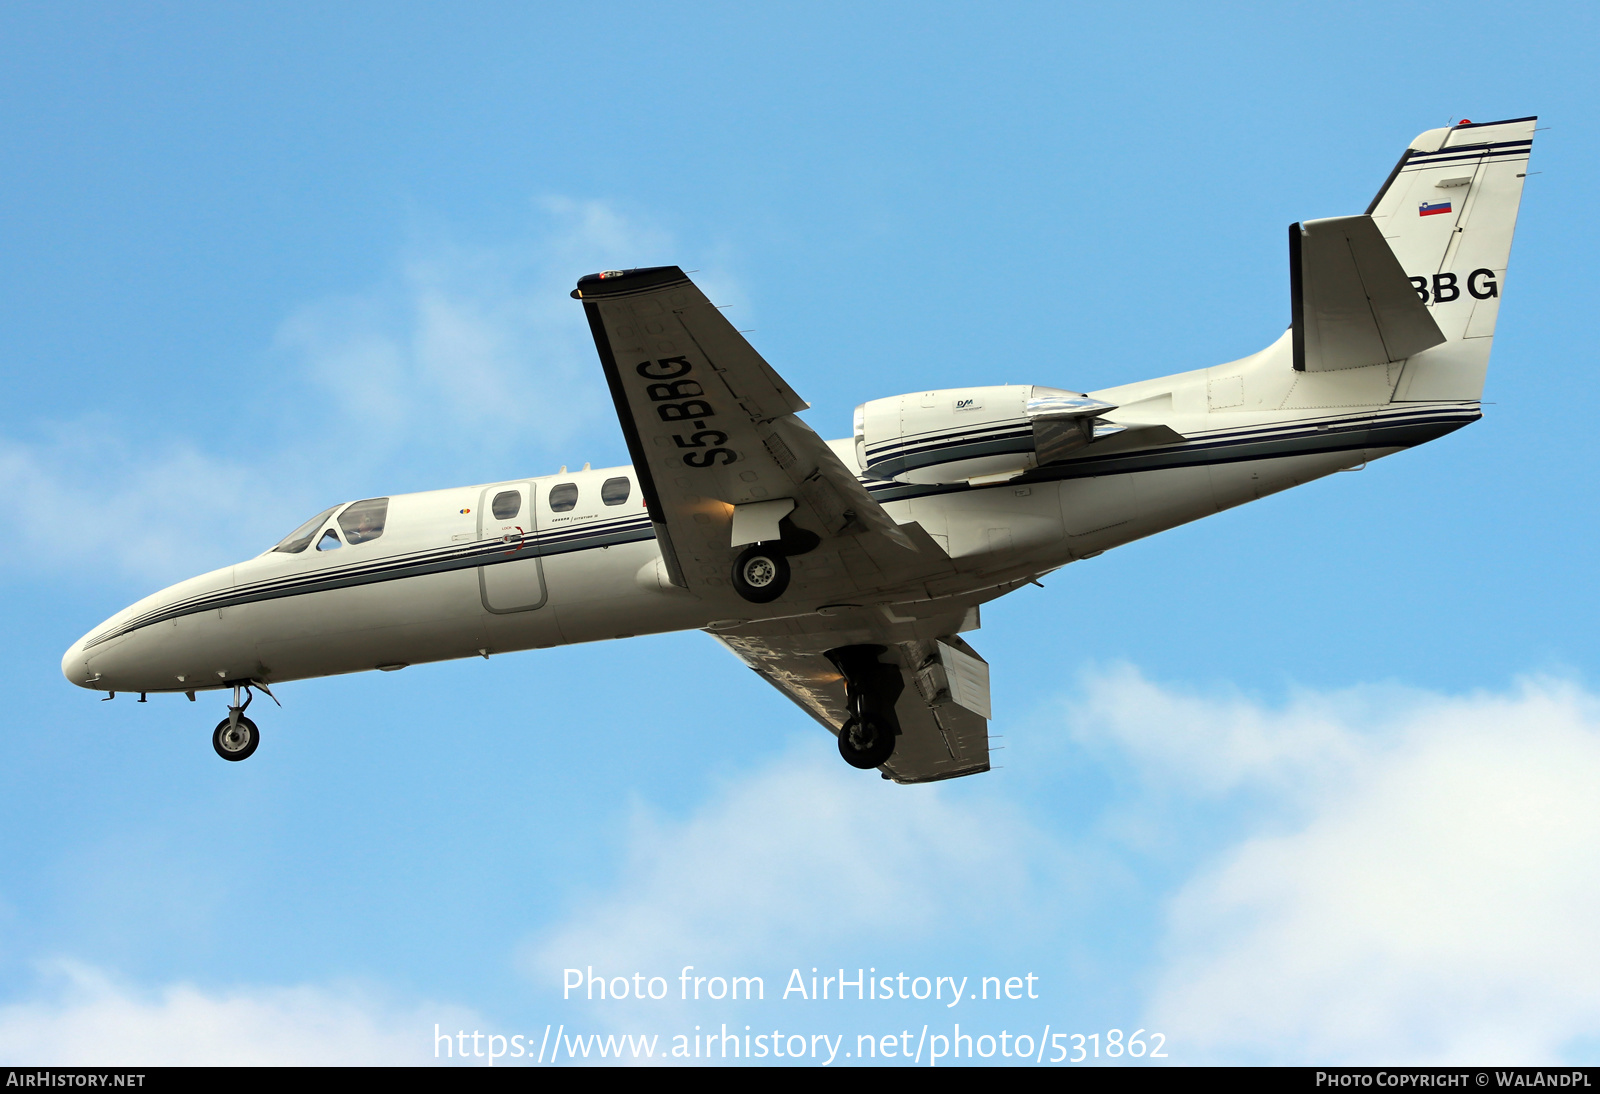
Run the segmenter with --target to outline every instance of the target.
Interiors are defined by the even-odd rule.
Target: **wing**
[[[783,598],[809,610],[834,601],[882,596],[954,570],[949,559],[917,524],[897,525],[825,442],[795,415],[808,406],[676,266],[595,274],[581,279],[572,295],[583,303],[671,582],[704,597],[740,603],[729,580],[733,565],[745,544],[781,540],[792,571],[791,591]]]
[[[976,607],[923,618],[899,617],[893,611],[858,609],[827,617],[769,620],[712,633],[733,653],[837,736],[848,715],[845,679],[823,651],[843,645],[876,642],[883,651],[878,660],[899,670],[902,686],[893,708],[901,730],[892,756],[881,768],[885,776],[901,783],[933,782],[989,770],[988,719],[990,715],[988,665],[953,631],[977,625]]]

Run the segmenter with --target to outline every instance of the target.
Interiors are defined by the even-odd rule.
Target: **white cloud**
[[[1130,666],[1122,665],[1083,675],[1080,695],[1070,705],[1075,740],[1083,744],[1110,749],[1133,762],[1150,785],[1210,798],[1244,788],[1293,788],[1318,771],[1350,762],[1358,749],[1362,732],[1350,727],[1366,724],[1370,700],[1377,698],[1378,689],[1332,694],[1303,692],[1284,710],[1270,710],[1259,702],[1238,694],[1209,697],[1184,693],[1149,682]],[[1405,702],[1409,696],[1397,690],[1383,694],[1390,702]]]
[[[723,785],[679,818],[638,807],[614,877],[523,946],[519,962],[548,999],[565,967],[593,966],[607,975],[672,974],[681,963],[705,973],[782,973],[823,956],[982,966],[1008,950],[1056,956],[1075,995],[1110,991],[1088,964],[1071,971],[1078,943],[1152,955],[1144,967],[1107,952],[1107,974],[1149,983],[1142,1025],[1164,1032],[1177,1062],[1388,1063],[1560,1062],[1600,1029],[1600,944],[1591,925],[1599,899],[1600,699],[1573,683],[1533,679],[1506,693],[1447,697],[1389,687],[1299,693],[1276,706],[1236,695],[1194,696],[1116,668],[1086,677],[1067,722],[1074,745],[1129,773],[1086,818],[1064,825],[1051,814],[1063,789],[1013,772],[984,781],[901,789],[846,769],[808,737],[758,771]],[[18,1061],[128,1059],[126,1045],[147,1045],[150,1062],[209,1059],[399,1059],[419,1056],[414,1030],[468,1021],[338,988],[309,987],[215,992],[182,985],[142,994],[70,965],[50,998],[0,1009],[0,1054]],[[1164,844],[1124,836],[1127,816],[1170,833]],[[1167,913],[1147,934],[1143,927],[1152,891]],[[637,1019],[621,1010],[594,1015],[597,1022]]]
[[[1172,902],[1164,965],[1147,1020],[1198,1059],[1276,1062],[1549,1062],[1561,1059],[1563,1047],[1600,1030],[1600,939],[1592,925],[1600,899],[1600,808],[1600,701],[1575,685],[1544,680],[1524,682],[1513,694],[1447,698],[1379,689],[1334,695],[1301,694],[1279,710],[1241,699],[1210,700],[1175,694],[1122,670],[1088,684],[1094,717],[1077,721],[1077,735],[1123,749],[1146,780],[1145,791],[1190,804],[1226,791],[1275,795],[1277,808],[1254,817],[1227,850],[1189,879]]]
[[[636,265],[667,250],[667,236],[631,222],[598,202],[545,201],[537,227],[500,246],[468,248],[443,237],[413,243],[383,284],[304,305],[283,321],[261,367],[272,382],[261,384],[226,425],[198,431],[189,423],[166,423],[142,440],[108,413],[44,426],[41,440],[0,437],[0,509],[7,524],[0,549],[11,570],[51,570],[93,559],[99,566],[141,578],[171,580],[255,554],[326,504],[383,490],[426,488],[550,471],[585,430],[615,428],[581,309],[567,295],[578,275],[617,264]]]
[[[1072,946],[1099,937],[1151,955],[1144,969],[1107,953],[1114,968],[1150,984],[1143,1025],[1166,1033],[1175,1059],[1191,1062],[1552,1062],[1600,1028],[1600,941],[1591,925],[1599,900],[1600,699],[1571,683],[1529,680],[1509,693],[1447,697],[1388,686],[1296,694],[1278,706],[1238,695],[1188,695],[1121,667],[1087,676],[1067,718],[1073,746],[1129,773],[1074,830],[1053,819],[1061,783],[1008,772],[990,783],[903,789],[856,777],[807,742],[675,820],[641,809],[617,876],[524,950],[523,966],[542,985],[558,984],[560,968],[592,965],[609,975],[675,971],[678,961],[720,972],[877,950],[886,939],[968,964],[991,961],[1014,938],[1039,957],[1055,952],[1068,982],[1085,973]],[[1153,894],[1167,912],[1146,937],[1138,929]],[[1030,735],[1015,731],[1011,765],[1023,758]]]
[[[388,449],[451,451],[464,446],[500,454],[526,447],[532,438],[547,447],[565,444],[588,425],[611,414],[581,311],[568,295],[579,275],[614,266],[646,264],[643,257],[667,252],[670,243],[662,233],[633,224],[601,203],[553,199],[543,202],[547,230],[511,244],[471,248],[446,240],[414,245],[391,283],[361,294],[316,302],[287,319],[278,333],[278,349],[297,361],[312,384],[334,395],[343,420],[377,426],[362,435]]]
[[[99,970],[78,963],[58,962],[45,969],[50,986],[45,998],[0,1007],[0,1060],[18,1066],[358,1065],[434,1063],[433,1034],[435,1023],[448,1030],[481,1028],[482,1023],[458,1007],[394,1003],[363,989],[304,986],[209,992],[186,983],[146,993],[118,983]]]
[[[1051,842],[1002,801],[972,802],[942,786],[899,788],[845,767],[829,749],[808,738],[764,769],[724,788],[688,817],[674,821],[641,809],[635,820],[625,861],[610,890],[577,908],[571,918],[528,948],[523,964],[542,982],[559,982],[559,969],[592,965],[619,973],[673,969],[681,962],[747,973],[752,965],[850,951],[1002,930],[1029,916],[1032,860],[1056,853]],[[1014,909],[1001,923],[991,914],[998,906]]]
[[[260,528],[259,506],[270,497],[258,473],[178,439],[148,449],[126,442],[101,418],[56,426],[49,438],[33,444],[0,437],[0,505],[11,527],[0,540],[7,566],[45,569],[95,558],[127,572],[153,576],[185,569],[194,572],[223,560],[216,553],[217,543]]]

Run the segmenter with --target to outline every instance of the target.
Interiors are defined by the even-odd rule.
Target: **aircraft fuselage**
[[[728,614],[669,583],[631,467],[622,466],[390,497],[382,537],[325,550],[273,551],[180,583],[132,605],[75,643],[62,662],[72,683],[108,692],[187,692],[253,681],[268,683],[686,629],[715,628]],[[904,590],[899,604],[941,599],[987,601],[1078,559],[1431,439],[1478,417],[1477,404],[1376,404],[1362,409],[1212,410],[1206,393],[1218,376],[1283,372],[1249,357],[1240,362],[1093,394],[1134,404],[1159,387],[1166,421],[1190,439],[1182,445],[1040,469],[991,485],[918,485],[862,480],[897,522],[918,522],[953,559],[957,575]],[[806,614],[822,606],[789,599],[741,608],[739,621]],[[496,495],[520,491],[517,515],[502,521],[490,511]],[[630,486],[625,500],[605,505],[601,486],[620,479]],[[565,512],[551,509],[552,492],[577,493]],[[829,444],[853,460],[851,440]],[[1283,340],[1256,358],[1281,356]]]

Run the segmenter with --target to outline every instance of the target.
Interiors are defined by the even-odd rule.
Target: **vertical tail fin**
[[[1410,358],[1395,390],[1395,401],[1475,401],[1481,396],[1536,120],[1532,117],[1491,123],[1465,123],[1420,134],[1411,144],[1368,210],[1447,341]]]

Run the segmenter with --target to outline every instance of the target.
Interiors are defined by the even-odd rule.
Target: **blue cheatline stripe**
[[[1420,167],[1429,167],[1447,163],[1471,160],[1486,160],[1497,161],[1506,159],[1525,158],[1531,154],[1531,145],[1518,148],[1508,148],[1495,150],[1479,149],[1448,149],[1438,153],[1421,156],[1408,160],[1403,170],[1410,171]]]
[[[1474,148],[1454,148],[1444,149],[1436,153],[1420,154],[1408,161],[1408,167],[1418,164],[1425,164],[1439,161],[1465,157],[1487,158],[1525,156],[1531,154],[1531,143],[1525,143],[1518,146],[1508,146],[1489,148],[1478,147]]]
[[[361,562],[333,566],[306,573],[289,574],[195,595],[148,611],[87,641],[85,649],[146,626],[198,612],[303,594],[539,557],[546,557],[655,538],[647,514],[584,524],[530,537],[520,551],[508,551],[506,541],[495,539],[428,549]]]
[[[878,463],[887,458],[912,454],[934,448],[962,443],[974,443],[1031,436],[1031,421],[1024,419],[1011,419],[1004,422],[981,428],[922,434],[886,440],[867,447],[868,463]],[[1191,434],[1190,438],[1231,435],[1238,433],[1254,433],[1264,430],[1304,428],[1306,420],[1248,427],[1244,430],[1211,431]],[[1358,415],[1359,421],[1383,415],[1407,417],[1420,413],[1438,413],[1437,409],[1426,411],[1392,408]],[[1327,419],[1333,423],[1345,419]]]
[[[1297,422],[1267,424],[1237,429],[1210,431],[1191,435],[1191,440],[1205,442],[1224,439],[1262,437],[1303,433],[1308,431],[1321,432],[1337,428],[1347,429],[1364,427],[1371,423],[1386,425],[1447,420],[1465,423],[1477,420],[1481,414],[1475,404],[1458,408],[1398,409],[1367,413],[1332,419],[1303,419]]]
[[[1412,161],[1456,154],[1494,155],[1530,150],[1533,142],[1531,138],[1517,140],[1448,146],[1429,152],[1414,151],[1411,157]]]
[[[895,457],[937,450],[954,445],[966,443],[981,443],[1031,437],[1033,432],[1030,424],[1022,427],[1013,426],[1003,430],[949,434],[934,438],[884,444],[868,449],[868,464]]]
[[[186,613],[218,607],[242,597],[264,599],[308,589],[319,589],[333,582],[350,583],[350,579],[383,578],[398,570],[405,570],[407,576],[512,560],[494,557],[507,553],[504,540],[480,540],[467,544],[442,547],[327,568],[307,573],[290,574],[197,595],[153,611],[147,615],[163,614],[179,607]],[[628,517],[598,525],[582,525],[584,538],[607,537],[648,527],[648,517]],[[523,548],[524,557],[564,553],[577,548],[570,546],[576,530],[564,530],[549,537],[547,542],[536,542]],[[151,621],[142,616],[129,622],[129,627],[146,625]]]
[[[1193,435],[1186,443],[1095,457],[1091,455],[1029,471],[1003,486],[1370,448],[1410,447],[1445,434],[1482,417],[1475,404],[1453,408],[1378,411],[1339,419],[1259,426]],[[149,611],[85,642],[85,649],[147,626],[203,611],[537,557],[548,557],[656,538],[647,513],[535,533],[521,550],[508,552],[504,540],[482,540],[271,578],[196,595]],[[868,479],[863,484],[881,503],[984,488],[961,484],[912,485]]]
[[[965,438],[948,440],[939,444],[908,448],[867,458],[867,469],[875,476],[893,475],[910,468],[945,463],[968,458],[972,451],[999,453],[1032,451],[1034,447],[1033,435],[1030,431],[985,438]]]
[[[1477,410],[1442,410],[1435,408],[1424,411],[1397,408],[1366,413],[1352,418],[1281,422],[1235,429],[1198,432],[1190,435],[1184,448],[1190,450],[1205,447],[1217,440],[1262,439],[1277,436],[1295,436],[1338,429],[1368,428],[1368,423],[1429,422],[1441,419],[1471,421],[1480,416]],[[937,446],[886,442],[869,451],[869,470],[894,474],[917,467],[1026,449],[1005,442],[1031,439],[1031,431],[1001,433],[974,441],[968,434],[947,434],[940,437],[942,444]],[[926,453],[937,455],[938,459],[912,462],[909,457]],[[1095,458],[1090,451],[1071,463]],[[1179,446],[1165,446],[1162,451],[1175,451]]]
[[[1495,163],[1506,162],[1526,162],[1529,157],[1524,154],[1517,156],[1494,157],[1468,156],[1458,156],[1435,160],[1419,165],[1415,170],[1429,169],[1439,166],[1447,166],[1453,164],[1459,164],[1463,166],[1474,166],[1481,162]],[[1404,173],[1415,173],[1408,164],[1408,169]]]
[[[883,448],[912,443],[920,444],[947,438],[973,436],[1030,427],[1032,420],[1025,417],[1015,417],[992,422],[980,423],[952,429],[934,430],[900,436],[868,446],[869,453]]]
[[[1063,463],[1036,468],[1005,483],[975,488],[966,484],[909,484],[878,480],[866,484],[873,497],[881,502],[908,500],[977,489],[997,489],[1080,478],[1372,448],[1406,448],[1430,441],[1481,418],[1481,412],[1474,403],[1458,408],[1377,412],[1343,418],[1220,431],[1192,436],[1187,443],[1096,456],[1085,455]]]
[[[1029,451],[1033,446],[1031,429],[976,438],[965,436],[935,443],[907,446],[868,458],[868,467],[875,475],[897,474],[913,468],[974,458],[987,455]]]

